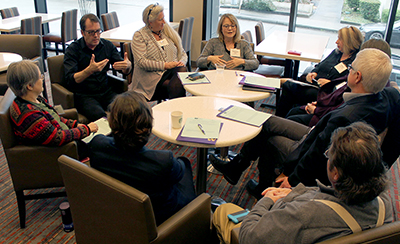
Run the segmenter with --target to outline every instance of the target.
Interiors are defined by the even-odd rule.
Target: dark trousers
[[[260,184],[269,184],[276,179],[275,171],[275,167],[281,167],[289,154],[295,150],[305,137],[311,128],[290,120],[275,116],[271,116],[264,124],[261,132],[253,139],[245,143],[240,153],[246,160],[255,160],[259,158],[258,164]]]
[[[290,110],[296,105],[303,105],[317,100],[318,91],[319,89],[306,83],[302,84],[294,83],[289,80],[282,84],[282,93],[280,98],[277,104],[276,111],[275,115],[285,118]]]
[[[303,109],[299,106],[291,109],[287,115],[287,119],[292,120],[307,126],[309,125],[311,120],[314,115],[313,114],[309,114]]]
[[[106,116],[105,110],[106,111],[108,110],[108,106],[113,100],[117,94],[110,89],[102,94],[92,95],[74,94],[74,98],[75,106],[79,113],[87,117],[90,122],[96,121],[98,119]]]
[[[186,94],[186,92],[179,78],[178,77],[177,72],[185,72],[187,71],[186,67],[175,67],[175,68],[167,70],[163,75],[157,85],[151,101],[166,99],[171,99],[180,97],[184,97]]]

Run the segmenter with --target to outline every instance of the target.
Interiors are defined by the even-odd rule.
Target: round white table
[[[13,62],[20,61],[22,60],[22,58],[19,54],[13,53],[4,52],[0,52],[0,72],[6,71],[8,68],[9,64]]]
[[[261,131],[261,127],[257,127],[217,117],[216,116],[221,108],[225,108],[232,105],[253,109],[249,106],[240,102],[222,98],[203,96],[188,97],[173,99],[158,104],[152,108],[154,120],[153,134],[169,142],[181,145],[193,147],[197,147],[197,178],[196,189],[198,194],[206,191],[206,182],[207,152],[208,148],[219,147],[227,147],[245,142],[255,137]],[[223,124],[219,137],[215,145],[177,141],[176,139],[181,129],[176,129],[172,128],[171,117],[171,112],[176,110],[183,111],[183,119],[182,124],[184,125],[187,118],[193,117],[222,120]]]
[[[185,90],[196,96],[213,96],[217,97],[230,99],[241,102],[251,102],[261,100],[270,97],[271,93],[267,92],[263,92],[243,90],[241,85],[238,84],[241,79],[244,77],[239,74],[242,74],[248,76],[258,76],[262,77],[264,76],[254,73],[250,72],[229,70],[220,71],[213,70],[201,71],[208,79],[212,83],[204,84],[192,84],[184,86]]]

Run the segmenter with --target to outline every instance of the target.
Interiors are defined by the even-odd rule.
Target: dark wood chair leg
[[[20,222],[20,228],[25,228],[26,214],[25,198],[24,195],[23,191],[15,191],[16,195],[18,207]]]

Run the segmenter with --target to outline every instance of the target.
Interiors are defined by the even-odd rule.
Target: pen
[[[206,134],[204,130],[205,129],[203,129],[201,124],[198,124],[198,126],[201,131],[204,135]]]
[[[235,73],[237,77],[238,75],[237,71],[236,70]]]

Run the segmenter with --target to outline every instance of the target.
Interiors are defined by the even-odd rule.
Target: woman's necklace
[[[161,29],[158,33],[151,30],[152,33],[158,36],[160,40],[162,39],[161,36]]]

